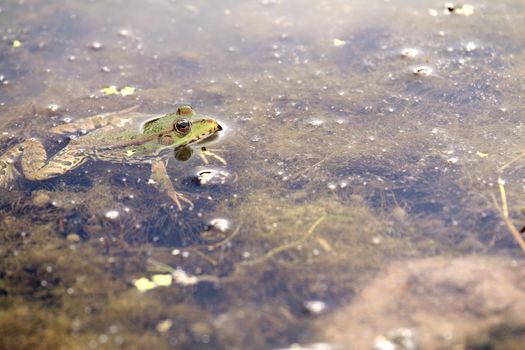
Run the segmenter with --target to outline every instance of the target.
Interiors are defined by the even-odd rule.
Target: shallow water
[[[148,165],[111,164],[93,161],[62,176],[37,183],[20,179],[9,189],[0,191],[0,349],[165,349],[270,349],[321,342],[350,349],[354,345],[331,331],[346,311],[352,316],[357,305],[372,316],[375,305],[363,293],[373,290],[375,278],[393,272],[387,268],[393,263],[476,255],[489,264],[496,255],[503,275],[522,263],[523,254],[500,218],[498,178],[504,179],[510,216],[519,231],[524,223],[521,210],[525,205],[522,151],[524,130],[525,6],[518,0],[491,2],[472,1],[472,15],[449,12],[437,1],[315,1],[293,0],[229,1],[32,1],[2,2],[0,16],[0,153],[28,137],[44,138],[50,155],[63,147],[57,139],[44,136],[51,126],[139,104],[139,112],[157,115],[175,110],[179,104],[190,104],[196,112],[215,116],[224,127],[219,138],[206,146],[227,160],[227,165],[212,157],[208,166],[197,156],[200,146],[195,146],[192,158],[183,162],[168,154],[168,172],[176,188],[196,204],[179,212],[170,199],[147,184],[150,174]],[[488,309],[465,320],[470,327],[454,328],[448,343],[419,341],[430,348],[479,345],[488,325],[482,321],[497,314],[492,324],[507,330],[502,309]],[[436,331],[432,323],[419,322],[402,303],[387,312],[397,317],[391,323],[363,328],[357,348],[372,348],[374,339],[392,329],[407,327],[422,333]],[[170,272],[177,268],[202,280],[189,286],[181,282],[140,293],[132,281]],[[469,282],[460,287],[439,289],[437,299],[467,295],[465,303],[474,303],[478,295],[469,295]],[[500,344],[518,339],[525,319],[518,317]],[[110,86],[135,88],[133,95],[105,95],[100,89]],[[209,169],[221,172],[210,184],[200,185],[196,173]],[[229,224],[224,230],[210,228],[210,221],[221,218]],[[309,301],[322,301],[326,308],[318,312],[304,305]],[[449,317],[461,320],[464,308],[456,305]],[[388,300],[387,289],[376,298]],[[412,48],[417,55],[402,54]]]

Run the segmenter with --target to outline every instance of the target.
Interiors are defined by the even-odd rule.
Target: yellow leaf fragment
[[[18,48],[22,46],[22,42],[19,40],[13,40],[12,45],[13,48]]]
[[[152,282],[156,284],[156,286],[164,286],[166,287],[171,285],[173,280],[173,276],[170,274],[157,274],[152,276]]]
[[[454,12],[461,15],[468,16],[472,15],[474,12],[474,7],[471,5],[463,5],[455,10]]]
[[[116,94],[120,93],[119,92],[116,87],[117,86],[111,86],[101,89],[101,92],[108,96]]]
[[[321,247],[322,247],[325,252],[331,252],[333,249],[331,245],[327,240],[322,237],[317,237],[317,241]]]
[[[172,327],[173,323],[171,320],[167,319],[165,320],[163,320],[158,323],[157,322],[156,328],[159,333],[164,333],[166,332]]]
[[[120,94],[123,96],[133,95],[135,91],[135,89],[134,87],[126,86],[120,90]]]
[[[155,288],[156,286],[157,288],[157,284],[152,281],[151,281],[147,278],[143,277],[133,281],[133,283],[137,289],[141,292],[144,292]]]
[[[478,157],[483,158],[488,157],[489,154],[487,153],[482,152],[478,151],[476,154]]]
[[[346,41],[335,38],[334,40],[333,38],[333,45],[336,47],[340,47],[345,45],[346,43]]]

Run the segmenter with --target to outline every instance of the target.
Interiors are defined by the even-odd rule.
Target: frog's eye
[[[187,134],[190,131],[191,127],[191,123],[186,119],[180,119],[175,122],[174,127],[175,131],[183,135]]]

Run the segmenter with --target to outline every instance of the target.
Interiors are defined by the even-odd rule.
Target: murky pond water
[[[523,254],[508,227],[520,230],[525,220],[521,208],[525,207],[524,144],[525,5],[519,0],[449,4],[431,0],[349,1],[262,0],[258,1],[17,1],[0,3],[0,184],[0,349],[258,349],[297,348],[320,349],[511,348],[525,338]],[[50,156],[88,135],[87,118],[136,106],[134,111],[120,115],[114,122],[139,131],[132,120],[164,115],[188,103],[197,114],[215,117],[223,128],[211,142],[178,152],[169,149],[159,156],[174,187],[186,200],[180,209],[151,172],[151,157],[137,165],[128,161],[135,151],[113,142],[114,128],[83,145],[98,146],[124,148],[114,162],[90,160],[68,171],[33,182],[28,167],[44,173],[32,140],[40,140]],[[65,125],[81,126],[58,135],[52,131]]]

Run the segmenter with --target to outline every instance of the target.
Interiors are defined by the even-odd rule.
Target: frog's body
[[[179,198],[191,204],[174,190],[160,156],[161,151],[168,148],[175,149],[186,146],[211,136],[222,129],[218,123],[212,118],[196,115],[189,106],[182,106],[174,113],[170,113],[142,124],[134,125],[133,121],[127,118],[132,109],[128,109],[115,113],[93,117],[73,123],[56,126],[50,130],[52,134],[65,134],[81,130],[87,134],[73,139],[60,151],[48,159],[46,151],[41,141],[32,138],[24,141],[10,149],[0,157],[0,187],[8,187],[18,172],[13,164],[20,158],[22,174],[29,180],[46,180],[63,174],[78,167],[89,159],[109,161],[119,163],[150,163],[152,167],[152,178],[159,189],[167,193],[181,209]]]

